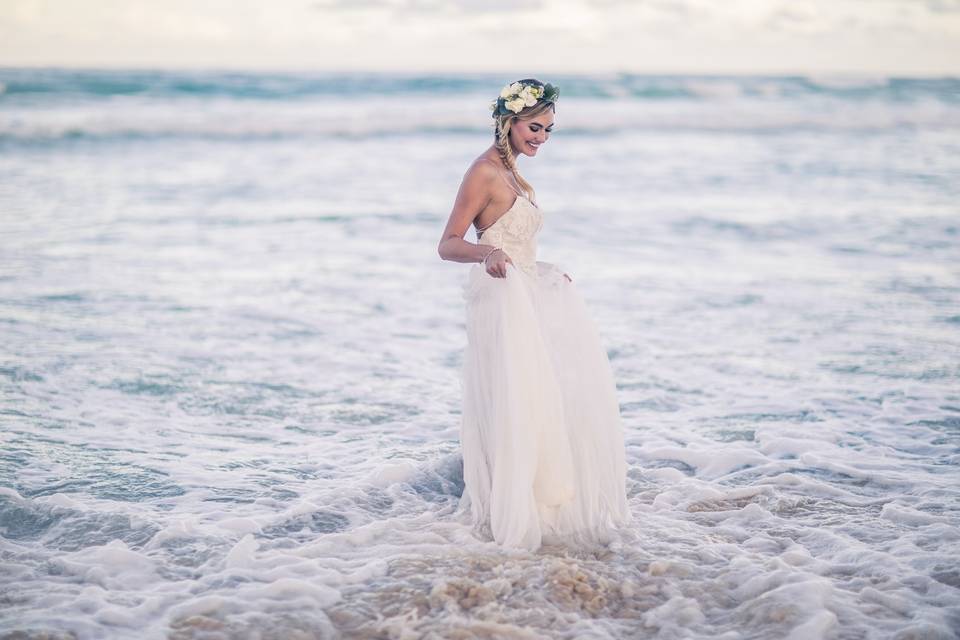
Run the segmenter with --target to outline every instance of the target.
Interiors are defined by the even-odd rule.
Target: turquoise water
[[[583,76],[546,78],[562,87],[555,133],[536,158],[520,161],[546,214],[540,256],[565,267],[586,297],[612,360],[627,436],[632,524],[602,548],[507,552],[476,538],[456,506],[462,487],[457,439],[465,266],[439,261],[435,248],[463,172],[490,141],[489,101],[509,78],[30,70],[0,70],[0,435],[0,633],[45,631],[84,638],[319,637],[450,637],[705,638],[953,638],[960,627],[960,504],[960,95],[958,79]]]

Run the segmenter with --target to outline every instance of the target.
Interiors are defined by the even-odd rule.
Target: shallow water
[[[19,632],[81,638],[818,638],[955,638],[960,632],[960,215],[960,103],[957,80],[875,80],[834,86],[800,78],[562,78],[557,131],[536,159],[520,161],[546,214],[540,258],[564,265],[588,301],[611,357],[626,430],[632,524],[596,548],[545,547],[535,554],[503,550],[477,537],[456,505],[463,488],[458,446],[459,370],[465,339],[461,290],[467,267],[438,260],[435,247],[464,169],[488,142],[486,104],[504,79],[391,78],[352,84],[320,77],[30,72],[0,70],[0,425],[0,638]],[[329,87],[351,87],[349,101]]]

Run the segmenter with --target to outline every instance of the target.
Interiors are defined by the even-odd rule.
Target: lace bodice
[[[542,226],[543,214],[528,198],[518,195],[512,206],[493,223],[477,233],[478,242],[500,248],[510,257],[514,265],[532,277],[537,278],[536,257],[536,235]]]

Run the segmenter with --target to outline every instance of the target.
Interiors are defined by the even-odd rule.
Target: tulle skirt
[[[506,278],[493,278],[478,264],[471,269],[464,293],[467,305],[467,344],[462,373],[463,408],[461,430],[465,486],[461,508],[470,510],[475,526],[502,545],[533,550],[552,538],[580,541],[595,540],[627,520],[624,439],[612,371],[599,337],[578,290],[553,264],[536,262],[537,278],[509,264]]]

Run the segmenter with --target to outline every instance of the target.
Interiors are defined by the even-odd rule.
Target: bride
[[[535,550],[546,540],[590,541],[629,519],[626,496],[624,440],[612,371],[596,330],[572,279],[554,265],[536,260],[536,236],[544,220],[531,185],[519,174],[516,163],[519,156],[535,157],[553,129],[558,88],[535,79],[525,79],[506,85],[490,107],[495,121],[494,143],[471,164],[464,177],[438,247],[441,259],[473,264],[465,288],[468,342],[462,372],[463,399],[460,440],[463,452],[465,491],[460,506],[469,508],[475,525],[503,545]],[[477,243],[463,239],[471,223],[476,227]]]

